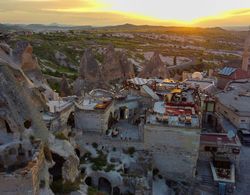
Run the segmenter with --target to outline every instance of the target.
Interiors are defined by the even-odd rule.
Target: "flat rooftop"
[[[204,143],[216,144],[217,145],[219,143],[229,145],[235,145],[240,146],[240,143],[238,137],[236,136],[230,139],[227,134],[217,133],[203,133],[205,134],[201,134],[200,139],[201,144]]]
[[[186,106],[170,106],[166,103],[162,101],[161,101],[154,103],[153,113],[149,114],[147,118],[147,123],[158,125],[170,126],[177,127],[194,127],[196,128],[200,126],[200,121],[198,116],[195,112],[194,107],[188,105]],[[188,117],[189,118],[188,122],[184,121],[187,120],[184,118]],[[163,119],[163,121],[159,120],[159,117]]]
[[[213,81],[211,80],[194,80],[188,79],[190,80],[186,80],[185,83],[190,84],[196,86],[194,85],[200,86],[198,87],[202,90],[206,90],[212,87],[215,87],[215,85]]]
[[[50,112],[52,113],[59,112],[63,110],[69,106],[73,105],[72,104],[72,101],[69,101],[60,100],[56,101],[51,101],[47,102],[47,104],[49,107]]]
[[[81,103],[77,104],[76,104],[79,109],[92,111],[97,110],[104,110],[112,103],[112,99],[110,98],[97,98],[87,97],[89,98],[85,98]]]
[[[220,103],[232,110],[237,114],[238,114],[242,116],[250,116],[250,103],[249,105],[250,99],[250,81],[246,82],[238,83],[232,83],[227,90],[221,92],[217,94],[216,95],[217,100],[218,99]]]

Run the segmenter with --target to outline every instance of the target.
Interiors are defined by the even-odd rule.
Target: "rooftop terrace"
[[[168,126],[179,127],[183,127],[198,128],[200,125],[200,121],[198,115],[195,113],[194,106],[190,104],[191,105],[187,104],[184,106],[178,105],[180,106],[173,105],[169,105],[164,102],[156,102],[153,109],[153,112],[148,114],[147,119],[147,123],[151,124]]]

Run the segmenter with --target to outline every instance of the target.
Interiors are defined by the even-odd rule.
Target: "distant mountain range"
[[[77,30],[88,30],[94,28],[91,26],[70,26],[53,23],[53,24],[46,25],[42,24],[27,24],[29,25],[21,24],[0,24],[0,30],[27,30],[39,32],[44,31],[58,31]]]
[[[143,25],[139,25],[127,24],[112,26],[97,27],[91,26],[74,26],[59,24],[55,23],[46,25],[42,24],[1,24],[0,22],[0,31],[15,30],[20,31],[24,30],[28,30],[37,32],[46,31],[57,31],[78,30],[91,30],[95,29],[110,30],[122,31],[137,30],[171,30],[184,30],[191,27],[185,27],[165,26],[161,26]],[[200,30],[198,29],[217,30],[221,31],[225,30],[246,31],[250,28],[247,26],[226,26],[224,27],[216,27],[208,28],[192,27],[193,29]]]

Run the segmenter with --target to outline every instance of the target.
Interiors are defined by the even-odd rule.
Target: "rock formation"
[[[48,100],[44,98],[46,90],[43,88],[46,82],[40,81],[32,81],[20,67],[11,60],[11,56],[4,50],[0,48],[0,136],[0,140],[2,151],[4,151],[5,147],[9,150],[10,148],[16,151],[16,160],[10,155],[12,157],[10,162],[8,155],[0,158],[0,166],[9,166],[19,164],[24,162],[17,160],[21,158],[19,153],[22,153],[22,159],[27,156],[26,162],[28,171],[32,171],[32,178],[37,183],[33,188],[37,192],[39,187],[52,194],[49,189],[49,174],[48,169],[51,168],[47,165],[54,166],[53,159],[48,159],[50,152],[52,152],[60,156],[65,160],[61,168],[63,173],[63,180],[74,181],[79,174],[78,168],[79,164],[79,159],[75,153],[74,148],[68,141],[56,139],[48,130],[43,119],[42,114],[48,110],[46,103]],[[37,147],[35,143],[38,139],[40,144],[39,153],[36,161],[39,165],[35,165],[35,173],[30,168],[31,164],[35,162],[31,155],[33,151],[37,151]],[[33,69],[33,66],[28,66],[29,62],[26,67],[27,72],[36,72],[37,69]],[[30,58],[31,52],[29,45],[28,48],[23,51],[28,53],[27,58]],[[29,186],[32,188],[32,181]],[[23,192],[22,194],[27,194],[27,192]],[[8,165],[6,162],[8,159]],[[40,186],[41,182],[43,185]]]
[[[28,71],[38,69],[38,64],[37,59],[33,57],[33,49],[31,45],[29,43],[28,45],[23,52],[21,58],[21,67],[24,71]]]
[[[64,75],[61,81],[60,90],[60,96],[62,97],[66,97],[72,95],[72,93],[68,82],[65,76]]]
[[[86,49],[83,56],[81,60],[79,71],[79,76],[74,84],[74,90],[75,94],[80,95],[85,91],[88,91],[94,88],[103,88],[105,89],[110,88],[110,82],[115,81],[122,81],[126,79],[134,76],[134,71],[133,64],[129,61],[124,53],[119,51],[115,51],[114,47],[111,45],[109,45],[104,54],[104,59],[101,65],[97,62],[94,56],[91,49]]]
[[[33,49],[31,45],[27,42],[23,41],[19,41],[18,43],[17,41],[16,47],[13,51],[13,55],[12,57],[14,61],[17,64],[21,64],[17,66],[22,68],[21,69],[31,82],[40,90],[44,91],[43,95],[46,100],[55,100],[59,97],[58,96],[50,87],[43,75],[37,60],[33,55]]]
[[[81,95],[81,94],[94,88],[107,88],[107,83],[106,85],[105,81],[101,75],[101,72],[100,67],[98,63],[95,58],[91,49],[86,49],[83,56],[81,60],[79,71],[79,76],[75,82],[74,83],[74,93],[77,95]]]
[[[98,63],[95,58],[93,54],[91,49],[86,49],[80,63],[79,75],[81,78],[91,82],[98,82],[100,79],[100,69]]]
[[[62,52],[56,51],[54,55],[58,64],[61,66],[69,68],[76,70],[77,70],[77,68],[74,64],[70,62],[69,58],[64,54]]]
[[[165,65],[162,61],[158,52],[155,52],[154,54],[149,61],[145,63],[143,67],[144,67],[142,71],[139,75],[139,76],[144,78],[149,77],[156,77],[169,78],[170,76],[169,72]]]
[[[73,146],[66,140],[61,140],[57,139],[52,135],[50,135],[49,138],[50,150],[54,153],[58,155],[65,160],[62,167],[61,166],[62,172],[62,178],[66,181],[74,182],[76,178],[77,178],[79,174],[79,170],[78,167],[80,162],[76,154],[75,153]]]
[[[103,78],[107,81],[110,81],[118,79],[126,79],[131,77],[134,76],[134,71],[132,63],[129,61],[124,53],[119,51],[115,51],[114,47],[113,45],[109,45],[106,50],[105,54],[104,55],[104,61],[102,67],[102,74]]]

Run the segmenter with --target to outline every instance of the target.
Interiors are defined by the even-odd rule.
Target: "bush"
[[[86,152],[80,159],[80,164],[84,164],[91,156],[91,153],[90,152]],[[87,159],[87,160],[86,161],[86,159]]]
[[[90,186],[89,185],[87,195],[105,195],[105,193],[104,192],[100,192],[96,189]]]
[[[99,170],[103,170],[104,168],[107,164],[107,155],[106,155],[101,152],[99,152],[99,156],[95,158],[90,158],[90,161],[93,163],[92,168],[92,169],[96,171]]]
[[[105,167],[105,172],[109,172],[114,170],[115,166],[111,164],[108,164],[106,168]]]
[[[79,184],[80,183],[74,182],[75,183],[67,182],[63,183],[63,180],[61,179],[59,180],[53,181],[50,187],[51,187],[52,191],[56,194],[69,193],[80,189]]]

